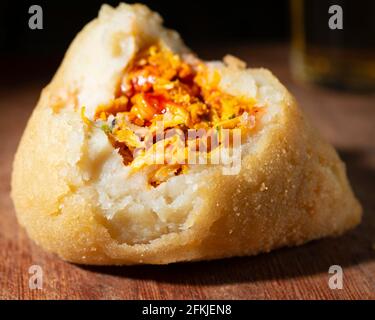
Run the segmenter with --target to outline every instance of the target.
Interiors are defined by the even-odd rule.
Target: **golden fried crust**
[[[310,126],[290,95],[269,72],[262,70],[255,71],[267,81],[280,87],[283,93],[282,105],[277,117],[258,143],[257,152],[245,155],[242,162],[240,174],[233,176],[223,176],[220,170],[212,170],[203,177],[210,183],[199,191],[204,203],[200,209],[191,215],[191,228],[166,234],[145,244],[133,244],[121,243],[111,235],[106,220],[97,205],[97,194],[92,187],[93,174],[87,178],[86,173],[98,164],[89,161],[86,156],[88,133],[76,107],[76,93],[81,88],[69,86],[73,77],[70,63],[81,50],[76,40],[52,83],[43,91],[39,102],[30,119],[21,141],[15,158],[12,179],[12,196],[20,224],[26,229],[30,237],[45,249],[58,255],[68,261],[85,264],[131,264],[142,263],[163,264],[175,262],[257,254],[279,247],[299,244],[329,235],[338,235],[358,224],[361,218],[361,207],[351,191],[345,172],[345,167],[332,147],[323,141]],[[88,27],[78,36],[79,42],[91,32]]]

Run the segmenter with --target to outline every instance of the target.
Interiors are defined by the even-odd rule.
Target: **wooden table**
[[[22,131],[44,83],[36,80],[12,85],[3,85],[0,90],[0,139],[1,143],[0,186],[0,297],[8,299],[95,299],[278,299],[282,298],[295,299],[337,299],[375,298],[375,95],[359,95],[333,91],[308,85],[299,84],[292,80],[289,72],[287,47],[283,46],[258,46],[225,44],[220,48],[197,49],[206,58],[220,58],[229,51],[244,59],[252,66],[262,66],[270,68],[295,95],[322,134],[337,147],[347,166],[349,176],[355,191],[364,206],[364,222],[356,229],[339,238],[316,241],[300,247],[283,249],[253,257],[237,258],[207,262],[185,263],[163,266],[108,267],[84,267],[64,262],[53,255],[44,252],[28,239],[24,231],[18,227],[9,194],[10,188],[9,183],[12,159]],[[341,265],[344,272],[344,289],[331,291],[328,286],[328,270],[331,265]],[[43,290],[30,290],[28,284],[29,279],[28,268],[34,264],[42,266],[44,273]]]

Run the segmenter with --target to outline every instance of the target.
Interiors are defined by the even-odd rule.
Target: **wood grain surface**
[[[0,297],[4,299],[215,299],[370,299],[375,298],[375,95],[364,95],[333,91],[293,81],[289,71],[287,47],[282,45],[260,46],[226,44],[216,47],[196,46],[197,51],[206,58],[220,59],[226,52],[234,53],[253,66],[263,66],[271,69],[291,91],[322,134],[335,145],[345,162],[352,185],[364,208],[364,218],[361,226],[341,237],[320,240],[295,248],[286,248],[254,257],[234,258],[208,262],[184,263],[162,266],[104,267],[84,267],[64,262],[53,255],[46,253],[29,240],[24,231],[18,227],[12,203],[9,197],[11,167],[14,154],[26,122],[46,81],[36,80],[29,76],[10,83],[3,80],[0,90],[0,230]],[[331,265],[340,265],[344,272],[344,286],[342,290],[331,290],[328,286],[328,270]],[[43,289],[29,290],[30,265],[40,265],[44,270]],[[9,70],[19,62],[14,60]]]

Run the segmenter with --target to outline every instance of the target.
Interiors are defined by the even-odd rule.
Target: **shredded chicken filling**
[[[207,67],[202,61],[192,57],[188,58],[179,56],[161,45],[152,45],[139,53],[125,71],[115,99],[106,104],[97,107],[94,121],[105,131],[112,145],[116,148],[123,158],[124,164],[136,170],[153,163],[154,167],[149,179],[151,185],[156,186],[173,176],[186,172],[189,168],[187,151],[202,152],[208,157],[213,150],[223,145],[220,139],[220,130],[225,129],[241,129],[241,135],[248,135],[255,127],[263,108],[256,105],[256,101],[252,99],[232,96],[219,90],[220,73],[209,74]],[[193,138],[189,137],[189,130],[195,130],[201,134]],[[163,154],[162,159],[157,155]]]

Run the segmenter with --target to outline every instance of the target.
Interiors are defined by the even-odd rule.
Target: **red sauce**
[[[167,110],[166,105],[169,103],[174,103],[163,96],[164,95],[150,93],[146,93],[145,95],[145,99],[147,103],[153,110],[155,115],[158,114],[164,114],[166,111]]]

